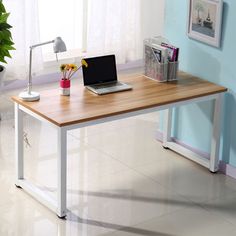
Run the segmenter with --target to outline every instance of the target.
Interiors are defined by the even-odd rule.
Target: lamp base
[[[37,92],[33,92],[33,91],[30,93],[27,91],[23,92],[22,91],[19,95],[20,98],[25,101],[31,101],[29,102],[34,101],[38,101],[40,98],[40,94]]]

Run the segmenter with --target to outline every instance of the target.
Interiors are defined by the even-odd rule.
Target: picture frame
[[[189,0],[189,10],[188,8],[189,13],[187,29],[187,33],[188,37],[202,42],[207,44],[218,48],[220,47],[221,37],[222,14],[223,12],[223,0]]]

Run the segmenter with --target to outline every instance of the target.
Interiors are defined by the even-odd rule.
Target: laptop
[[[116,64],[115,55],[106,55],[108,56],[103,56],[90,58],[86,58],[84,59],[86,62],[88,66],[82,66],[84,84],[86,88],[95,93],[100,95],[117,92],[131,90],[132,86],[129,85],[118,81],[117,76]]]

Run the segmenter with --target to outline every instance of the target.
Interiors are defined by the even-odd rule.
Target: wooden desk
[[[71,97],[60,96],[58,90],[47,90],[42,92],[40,101],[34,102],[25,102],[16,97],[11,97],[15,104],[15,109],[16,163],[17,167],[16,180],[16,185],[24,189],[33,196],[52,210],[56,212],[59,217],[64,217],[66,214],[66,185],[67,165],[66,161],[67,149],[67,131],[73,129],[79,128],[96,124],[160,110],[165,110],[165,120],[163,146],[174,150],[208,168],[213,172],[218,171],[219,134],[220,136],[220,119],[222,95],[228,90],[225,88],[189,75],[184,73],[180,73],[179,80],[166,83],[159,83],[146,78],[143,76],[124,78],[120,79],[125,82],[130,83],[133,87],[132,91],[121,92],[99,96],[85,89],[82,85],[73,87],[71,93]],[[50,124],[57,129],[58,135],[58,202],[53,201],[44,193],[24,179],[23,162],[23,112],[39,120]],[[171,141],[171,130],[172,108],[188,104],[195,103],[209,100],[215,100],[215,105],[211,152],[211,159],[207,160]]]

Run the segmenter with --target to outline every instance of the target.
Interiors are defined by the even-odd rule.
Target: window
[[[13,26],[12,31],[13,38],[17,50],[12,51],[12,58],[7,65],[7,79],[26,79],[28,74],[29,52],[29,46],[42,42],[41,43],[52,40],[57,36],[61,36],[66,43],[68,51],[58,55],[61,63],[79,62],[79,59],[85,55],[90,56],[109,54],[115,54],[117,63],[121,64],[140,59],[142,55],[141,19],[141,0],[62,0],[13,0],[9,1],[5,1],[7,10],[12,13],[9,18],[9,23]],[[58,64],[55,60],[55,56],[52,49],[52,44],[34,49],[33,68],[33,73],[36,75],[58,71]]]
[[[60,0],[38,0],[39,14],[40,42],[43,42],[51,40],[60,35],[66,43],[67,47],[67,52],[59,54],[61,59],[74,57],[78,57],[85,49],[86,33],[87,32],[86,27],[87,19],[86,21],[87,11],[86,13],[87,5],[87,0],[66,0],[68,1]],[[43,47],[42,46],[43,58],[44,61],[51,61],[55,60],[55,56],[52,50],[52,45],[48,45]]]

